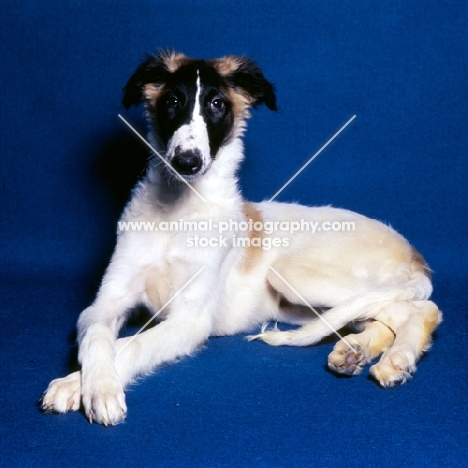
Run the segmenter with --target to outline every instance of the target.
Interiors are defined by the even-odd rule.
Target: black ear
[[[163,84],[166,80],[169,73],[163,55],[158,56],[149,55],[145,61],[140,65],[131,77],[123,89],[123,104],[127,110],[133,105],[137,106],[144,101],[144,90],[146,85],[150,83],[157,85]]]
[[[268,81],[266,79],[260,69],[254,61],[246,58],[239,59],[239,67],[230,73],[226,78],[230,86],[241,89],[251,97],[251,106],[255,108],[259,105],[264,104],[272,111],[277,111],[275,90],[273,85]]]

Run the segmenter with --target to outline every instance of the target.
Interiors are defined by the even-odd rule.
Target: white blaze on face
[[[179,148],[179,153],[192,150],[198,150],[203,160],[203,167],[201,173],[211,161],[210,148],[207,126],[203,118],[200,99],[202,88],[199,75],[199,70],[197,70],[196,92],[194,108],[189,123],[183,125],[177,130],[174,133],[168,144],[168,156],[170,160],[174,157],[176,148]]]

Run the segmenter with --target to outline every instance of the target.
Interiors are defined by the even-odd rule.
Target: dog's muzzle
[[[181,151],[176,147],[175,155],[171,162],[172,167],[181,175],[193,175],[199,172],[202,167],[202,163],[203,163],[201,155],[198,150]]]

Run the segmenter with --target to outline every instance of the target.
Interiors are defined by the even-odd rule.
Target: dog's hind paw
[[[343,344],[345,348],[341,346],[334,349],[328,357],[328,367],[333,371],[340,374],[352,376],[360,374],[363,368],[367,363],[368,361],[363,350],[359,346],[353,345],[353,349],[340,341],[339,344]]]
[[[370,371],[372,375],[383,388],[391,388],[403,384],[409,380],[410,380],[416,369],[414,357],[411,352],[402,349],[400,350],[394,350],[383,355],[383,356],[379,363],[371,367]]]
[[[79,371],[71,374],[66,377],[53,380],[49,385],[47,389],[40,399],[40,407],[44,412],[63,413],[79,410],[81,399],[81,375]]]

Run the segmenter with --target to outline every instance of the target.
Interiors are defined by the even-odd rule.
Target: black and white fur
[[[266,322],[275,321],[302,325],[293,331],[265,330],[252,338],[274,345],[304,346],[316,343],[332,331],[353,322],[360,332],[339,340],[329,358],[329,365],[334,371],[350,375],[358,374],[367,363],[381,355],[380,361],[370,368],[372,375],[384,388],[405,382],[416,369],[416,361],[429,346],[431,335],[442,318],[437,306],[429,300],[432,288],[427,265],[407,241],[389,227],[354,213],[329,207],[311,208],[299,205],[263,202],[255,204],[244,201],[237,187],[236,171],[243,158],[242,137],[250,109],[264,103],[270,110],[276,110],[275,91],[255,63],[246,58],[229,56],[214,60],[194,60],[181,54],[168,52],[149,57],[136,71],[124,89],[124,106],[144,104],[149,125],[149,140],[164,156],[167,165],[154,156],[143,180],[137,185],[120,221],[162,222],[183,220],[200,221],[298,221],[353,221],[357,228],[352,232],[297,232],[289,235],[288,243],[268,249],[257,246],[237,247],[231,242],[217,247],[189,248],[187,241],[197,233],[164,231],[119,231],[115,251],[94,303],[80,314],[78,329],[80,371],[51,382],[42,399],[42,409],[62,413],[83,407],[88,419],[105,425],[118,423],[127,416],[124,387],[138,376],[151,372],[156,366],[193,353],[210,336],[248,332]],[[134,337],[116,338],[130,310],[141,303],[163,320],[158,325]],[[234,229],[223,234],[228,240],[238,236],[285,238],[285,233],[241,232]],[[312,306],[323,308],[326,324],[304,305],[304,300]],[[197,234],[219,236],[215,230]],[[197,192],[192,191],[180,177],[184,178]]]

